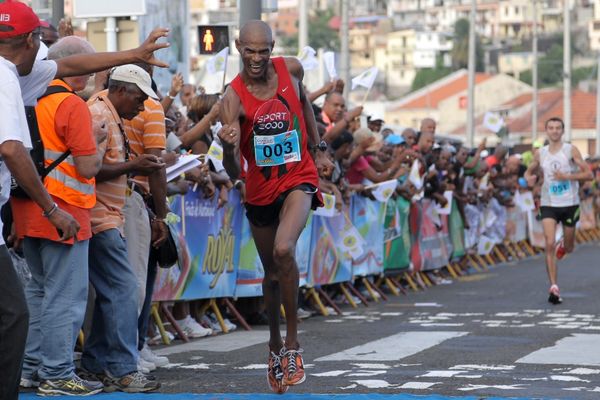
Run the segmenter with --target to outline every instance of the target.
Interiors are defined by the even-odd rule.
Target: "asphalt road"
[[[591,243],[578,246],[575,254],[569,256],[559,265],[559,282],[564,303],[555,307],[547,302],[548,285],[542,257],[492,267],[488,272],[471,274],[446,285],[439,285],[420,292],[398,297],[390,296],[389,301],[355,309],[343,306],[343,316],[313,317],[300,324],[300,338],[307,367],[307,381],[301,385],[291,388],[285,396],[296,399],[309,398],[309,394],[330,394],[319,398],[328,398],[337,393],[345,398],[395,397],[405,399],[417,395],[438,399],[456,397],[473,399],[512,398],[543,399],[600,399],[600,301],[598,295],[600,280],[600,244]],[[188,344],[177,341],[171,346],[154,349],[170,358],[171,365],[153,372],[162,383],[161,393],[217,394],[206,398],[259,399],[269,392],[266,382],[267,332],[261,327],[249,332],[241,331],[196,340]]]

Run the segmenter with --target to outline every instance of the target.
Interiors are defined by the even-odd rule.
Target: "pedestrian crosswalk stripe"
[[[435,331],[423,332],[413,331],[415,332],[403,332],[347,349],[341,352],[318,358],[314,361],[344,361],[348,360],[355,361],[397,361],[437,345],[447,340],[463,336],[468,334],[468,332]]]
[[[554,346],[543,348],[536,351],[516,361],[517,363],[540,364],[560,364],[577,365],[600,366],[600,335],[596,334],[580,334],[576,333],[557,341]]]

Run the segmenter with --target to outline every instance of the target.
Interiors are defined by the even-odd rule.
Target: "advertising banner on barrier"
[[[364,248],[364,252],[360,257],[353,259],[353,276],[359,276],[376,275],[383,272],[383,248],[382,244],[384,241],[384,211],[385,203],[382,203],[358,196],[353,196],[351,204],[351,210],[350,219],[364,239],[365,243]]]
[[[423,199],[419,207],[411,207],[411,214],[414,210],[418,212],[418,218],[411,220],[411,236],[413,240],[412,245],[411,259],[413,263],[414,270],[419,271],[430,270],[440,268],[448,264],[453,251],[448,230],[448,220],[447,216],[437,214],[435,209],[436,205],[435,202],[429,199]]]
[[[345,250],[342,242],[344,237],[344,231],[347,226],[347,217],[344,212],[332,217],[312,216],[311,228],[304,231],[311,233],[310,237],[311,245],[304,250],[309,257],[309,267],[307,283],[310,286],[317,286],[350,281],[352,277],[352,270],[351,255]]]
[[[452,205],[450,214],[448,218],[449,232],[453,250],[451,258],[454,259],[459,258],[465,255],[465,233],[464,224],[461,216],[459,211],[457,202],[455,199],[451,199]]]
[[[528,227],[528,231],[529,241],[532,246],[540,248],[545,248],[545,239],[541,220],[537,220],[538,210],[534,211],[530,211],[527,213]]]
[[[596,229],[596,223],[593,204],[593,198],[588,198],[581,201],[580,206],[580,221],[579,225],[580,229],[585,230]]]
[[[178,230],[186,239],[183,244],[189,256],[183,264],[167,269],[159,269],[154,296],[155,301],[197,299],[231,297],[235,292],[236,278],[239,262],[239,244],[242,228],[242,209],[237,192],[230,192],[228,203],[223,208],[217,209],[217,195],[212,199],[204,199],[202,193],[192,191],[183,196],[176,196],[171,203],[171,210],[179,216]]]
[[[507,208],[506,238],[513,242],[519,242],[527,239],[527,213],[523,211],[518,207]]]
[[[410,202],[399,196],[397,199],[391,199],[387,202],[384,225],[384,272],[391,272],[406,269],[410,266],[409,254],[410,248],[410,233],[408,221]]]
[[[240,238],[240,263],[238,269],[235,293],[235,297],[247,297],[262,296],[262,283],[264,276],[264,270],[250,230],[250,226],[247,218],[242,217],[242,226]]]

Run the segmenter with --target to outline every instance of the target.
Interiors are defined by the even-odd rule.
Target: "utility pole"
[[[105,32],[106,34],[106,42],[107,46],[106,48],[108,52],[113,52],[118,50],[118,41],[117,36],[118,30],[117,25],[117,21],[116,17],[107,17],[106,20]]]
[[[299,52],[306,46],[308,46],[308,6],[307,4],[309,0],[299,0],[299,27],[298,48]]]
[[[571,124],[571,63],[570,16],[570,0],[563,0],[563,23],[564,29],[563,52],[564,56],[563,61],[563,99],[564,105],[563,109],[565,129],[565,141],[569,143],[572,139]]]
[[[597,71],[597,75],[596,98],[596,133],[595,148],[595,152],[594,156],[599,158],[600,154],[600,53],[598,57]]]
[[[341,27],[340,31],[341,57],[340,63],[341,71],[341,78],[345,81],[344,90],[344,97],[347,103],[351,87],[350,76],[350,68],[349,45],[349,7],[348,0],[341,0]]]
[[[538,27],[537,6],[538,0],[533,0],[533,27],[532,50],[533,55],[532,76],[533,91],[532,100],[532,120],[531,124],[532,134],[532,143],[536,141],[537,137],[538,113]]]
[[[262,12],[262,0],[238,0],[239,20],[239,31],[249,20],[260,20]],[[240,56],[240,69],[244,69],[243,68],[242,58]]]
[[[476,0],[471,0],[471,7],[469,19],[470,23],[469,30],[469,42],[468,65],[468,87],[467,110],[467,146],[472,148],[474,145],[474,113],[475,91],[475,46]]]
[[[64,0],[52,0],[52,24],[56,27],[58,28],[58,24],[61,19],[64,18]]]

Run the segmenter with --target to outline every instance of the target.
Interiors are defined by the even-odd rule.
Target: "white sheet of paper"
[[[180,175],[202,164],[198,159],[198,154],[193,154],[191,155],[186,155],[180,156],[176,164],[167,168],[166,170],[167,178],[167,183],[175,179]]]

